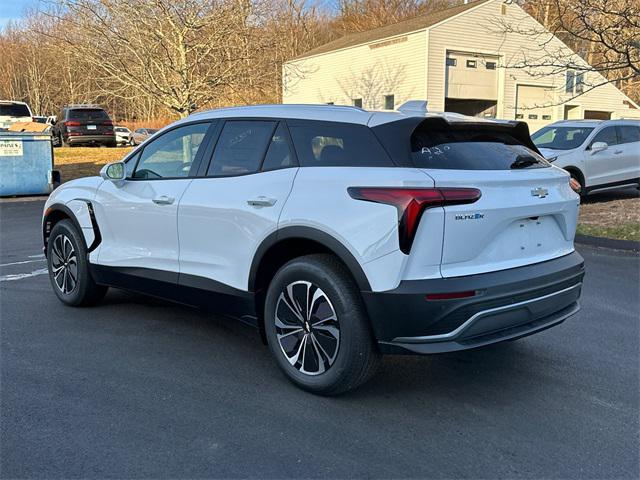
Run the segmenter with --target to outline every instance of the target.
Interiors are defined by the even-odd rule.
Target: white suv
[[[632,185],[640,187],[640,120],[612,120],[608,121],[588,120],[570,120],[556,122],[541,129],[532,135],[532,139],[543,155],[551,162],[569,172],[574,179],[580,183],[581,188],[580,193],[584,196],[593,191]]]
[[[300,387],[317,393],[336,394],[356,387],[372,375],[381,353],[433,353],[467,349],[522,337],[556,325],[577,311],[584,270],[583,261],[572,245],[580,201],[566,172],[547,163],[536,151],[525,124],[417,112],[369,112],[354,107],[274,105],[224,109],[194,114],[165,128],[122,161],[104,167],[100,176],[64,183],[45,203],[43,235],[52,286],[59,299],[68,305],[86,305],[100,300],[108,286],[129,289],[224,312],[256,325],[284,373]]]

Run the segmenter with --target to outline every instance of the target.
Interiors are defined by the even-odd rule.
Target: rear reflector
[[[444,300],[465,298],[472,297],[476,295],[476,291],[466,291],[464,292],[455,292],[443,293],[427,294],[426,297],[427,300]]]
[[[398,212],[400,247],[405,254],[409,254],[422,213],[428,208],[441,207],[452,205],[468,204],[476,202],[481,196],[480,190],[473,188],[414,188],[392,187],[348,187],[348,193],[354,199],[391,205],[395,206]]]

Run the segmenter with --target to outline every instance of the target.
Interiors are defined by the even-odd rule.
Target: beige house
[[[586,65],[576,54],[550,33],[533,38],[524,32],[543,31],[542,26],[517,5],[508,0],[480,0],[369,31],[349,35],[319,47],[285,64],[283,68],[283,103],[324,103],[361,106],[370,109],[393,109],[410,99],[427,99],[429,111],[449,111],[471,115],[528,121],[531,132],[558,119],[603,118],[640,118],[640,108],[610,82],[591,90],[606,79],[596,72],[556,71],[541,66],[531,70],[519,68],[525,58],[530,59],[537,51],[540,58],[544,58],[541,43],[545,42],[545,51],[559,52]]]

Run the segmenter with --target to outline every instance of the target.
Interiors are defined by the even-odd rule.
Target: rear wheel
[[[288,262],[277,272],[267,290],[265,306],[265,331],[270,349],[281,369],[290,380],[303,389],[319,394],[334,395],[353,389],[365,382],[375,373],[379,360],[365,310],[357,287],[344,266],[332,255],[308,255]]]
[[[47,247],[47,260],[50,280],[54,291],[58,298],[65,304],[74,306],[89,305],[97,302],[103,298],[107,291],[107,287],[96,284],[91,276],[88,266],[86,247],[80,233],[70,220],[62,220],[55,225],[51,232]]]

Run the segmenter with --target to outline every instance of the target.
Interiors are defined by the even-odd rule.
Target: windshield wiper
[[[515,161],[511,164],[510,169],[522,169],[539,163],[535,157],[529,156],[522,156],[522,155],[517,157]]]

